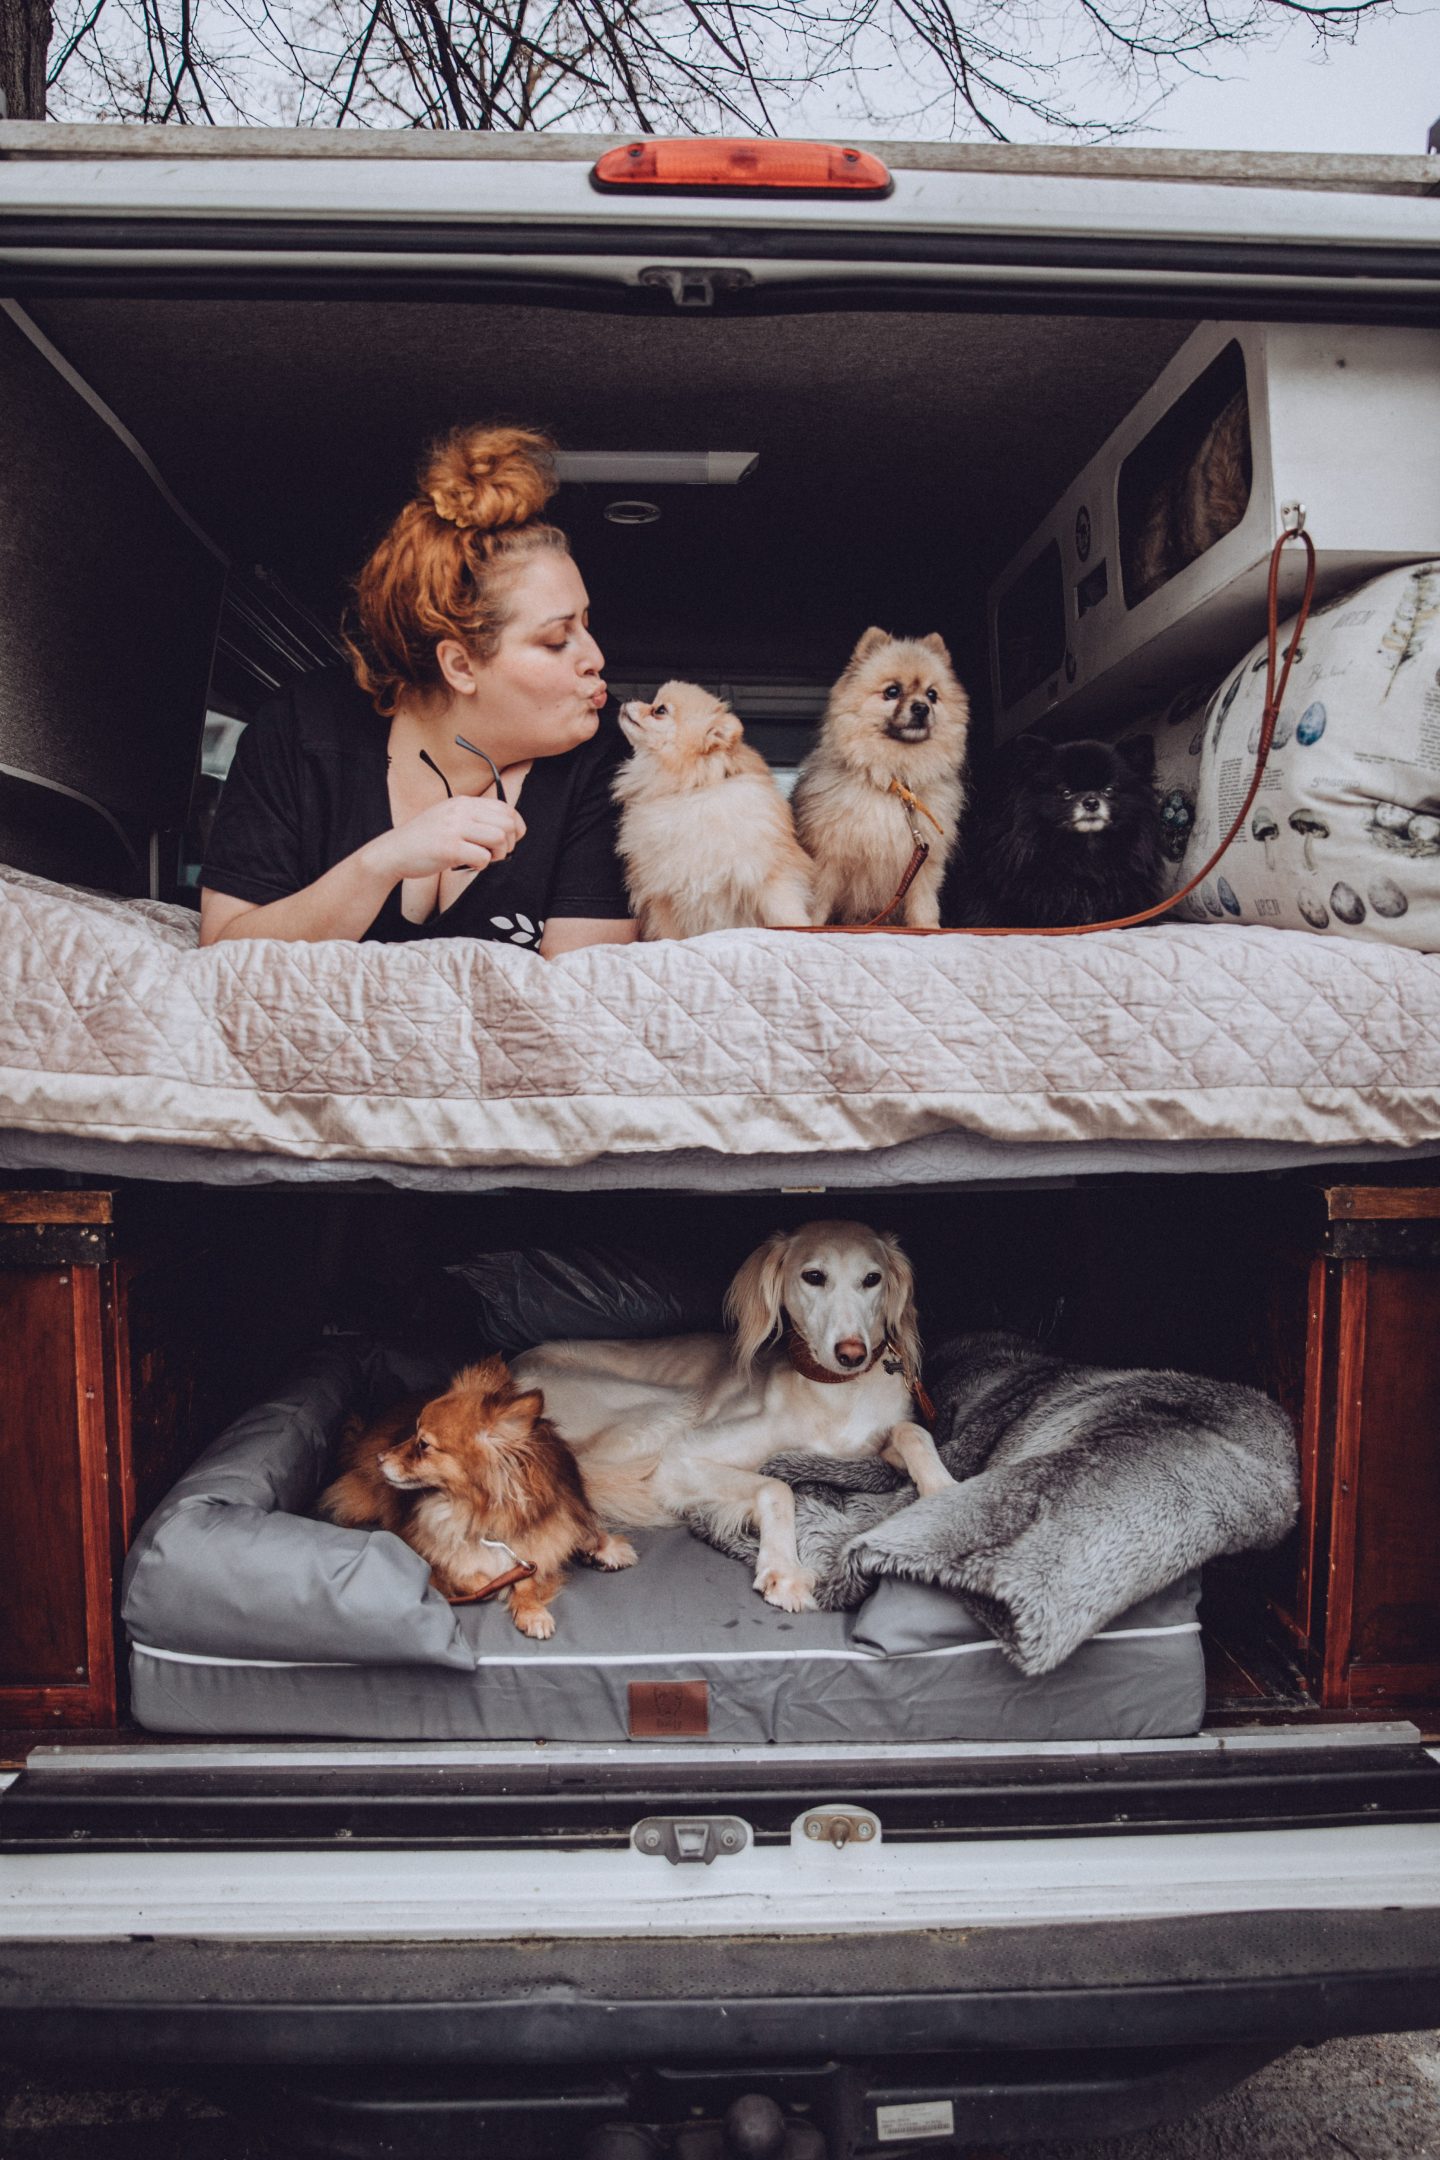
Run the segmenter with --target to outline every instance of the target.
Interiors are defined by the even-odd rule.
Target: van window
[[[1240,343],[1232,340],[1187,388],[1123,462],[1117,483],[1117,517],[1126,607],[1134,608],[1238,526],[1248,504],[1253,474],[1245,362]]]

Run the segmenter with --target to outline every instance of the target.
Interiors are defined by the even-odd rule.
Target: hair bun
[[[525,525],[538,516],[557,489],[553,443],[541,433],[518,427],[461,426],[432,447],[419,478],[420,494],[429,501],[437,515],[457,528],[493,531]]]

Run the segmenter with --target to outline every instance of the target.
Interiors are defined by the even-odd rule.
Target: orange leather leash
[[[446,1595],[446,1601],[453,1605],[463,1605],[488,1601],[515,1584],[533,1577],[539,1572],[535,1563],[518,1562],[515,1566],[487,1582],[481,1590],[469,1593]]]
[[[915,793],[896,778],[892,778],[887,792],[901,799],[912,844],[912,856],[891,900],[883,910],[859,928],[900,927],[889,925],[889,918],[904,899],[931,852],[930,844],[921,833],[916,822],[916,811],[926,817],[943,840],[944,828],[940,821]]]
[[[1254,772],[1246,795],[1227,833],[1205,864],[1186,884],[1160,902],[1126,917],[1084,924],[1042,927],[1018,925],[958,928],[905,926],[887,921],[904,898],[930,851],[917,829],[911,807],[926,808],[896,782],[891,789],[904,799],[915,853],[892,900],[880,914],[863,924],[794,925],[785,927],[825,935],[891,934],[917,937],[960,935],[976,937],[1036,936],[1049,938],[1086,935],[1143,924],[1167,913],[1190,895],[1216,868],[1243,827],[1260,788],[1291,671],[1310,612],[1316,576],[1316,554],[1301,512],[1277,537],[1270,557],[1267,600],[1268,624],[1266,691]],[[1297,539],[1306,552],[1306,572],[1303,592],[1282,668],[1279,664],[1279,574],[1284,547]]]

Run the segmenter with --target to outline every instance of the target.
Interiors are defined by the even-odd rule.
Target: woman
[[[264,708],[242,737],[219,804],[201,882],[201,944],[236,938],[396,940],[461,935],[534,946],[546,955],[636,936],[614,847],[610,782],[621,742],[597,731],[606,696],[602,654],[588,628],[588,598],[562,532],[540,519],[555,486],[548,441],[524,429],[459,428],[429,453],[418,488],[356,580],[350,678],[341,669],[302,679]]]

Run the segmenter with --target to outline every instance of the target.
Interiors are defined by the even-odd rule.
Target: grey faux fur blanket
[[[830,1610],[856,1607],[880,1576],[893,1575],[938,1585],[957,1593],[1026,1674],[1048,1673],[1114,1618],[1212,1557],[1277,1543],[1293,1522],[1298,1500],[1296,1450],[1289,1420],[1275,1404],[1249,1388],[1166,1371],[1109,1371],[1070,1364],[1013,1335],[985,1334],[953,1338],[933,1359],[936,1444],[958,1486],[924,1499],[874,1457],[851,1465],[806,1455],[781,1455],[766,1470],[796,1486],[797,1534],[801,1562],[816,1574],[818,1603]],[[751,1560],[754,1541],[725,1541],[724,1549]]]

